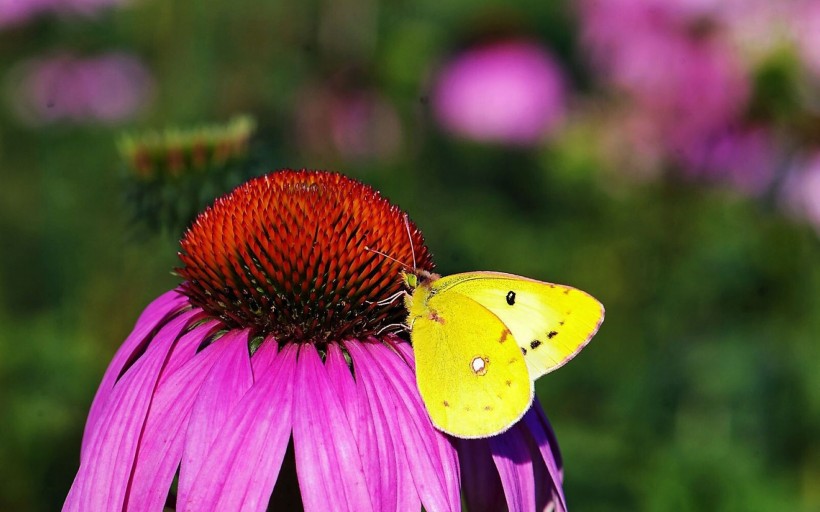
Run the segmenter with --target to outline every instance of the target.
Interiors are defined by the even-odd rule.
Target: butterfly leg
[[[406,324],[402,323],[394,323],[386,325],[379,330],[376,334],[380,335],[386,332],[399,332],[411,329]]]
[[[376,302],[370,301],[365,301],[366,304],[374,304],[378,306],[383,306],[391,304],[398,298],[406,295],[409,293],[405,290],[402,290],[386,298]]]

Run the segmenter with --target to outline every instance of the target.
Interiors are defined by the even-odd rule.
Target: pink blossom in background
[[[369,88],[339,88],[319,86],[311,86],[303,90],[297,101],[299,107],[294,110],[296,117],[295,122],[300,145],[313,155],[335,156],[350,162],[382,161],[391,159],[401,151],[403,143],[402,125],[397,111],[390,101],[376,90]]]
[[[0,29],[21,24],[41,15],[52,14],[63,16],[73,16],[77,15],[88,16],[97,14],[100,10],[124,4],[130,0],[0,0]]]
[[[637,111],[651,122],[664,138],[670,150],[680,150],[693,143],[699,144],[702,136],[721,131],[742,113],[750,94],[749,78],[732,46],[718,34],[696,34],[690,24],[699,18],[691,16],[693,6],[674,2],[637,2],[633,0],[596,0],[583,3],[582,16],[582,30],[584,43],[592,57],[593,65],[602,78],[622,90]]]
[[[777,153],[773,137],[766,128],[762,127],[739,129],[733,128],[702,142],[700,146],[690,146],[687,153],[680,155],[682,171],[690,176],[714,182],[732,185],[738,190],[750,194],[759,194],[764,192],[772,183],[777,165]]]
[[[690,177],[732,184],[745,193],[760,193],[771,183],[775,161],[775,142],[764,127],[744,127],[746,111],[751,94],[751,74],[730,34],[726,32],[728,15],[742,11],[742,3],[752,6],[752,2],[735,1],[722,4],[709,0],[644,1],[626,0],[590,0],[584,2],[580,11],[583,43],[591,56],[592,66],[602,80],[622,94],[629,123],[624,123],[623,145],[619,151],[637,153],[635,159],[675,165]]]
[[[562,70],[552,55],[542,46],[534,42],[523,40],[513,40],[484,45],[467,50],[445,63],[438,76],[433,90],[432,101],[435,116],[444,129],[458,136],[483,142],[517,145],[531,145],[554,132],[564,118],[566,106],[566,81]]]
[[[786,210],[796,217],[804,219],[812,224],[820,235],[820,151],[804,159],[793,167],[786,179],[782,189],[781,200]]]
[[[794,9],[795,16],[794,17],[793,31],[797,47],[804,65],[820,78],[820,2],[814,1],[803,1],[799,6]]]
[[[154,86],[153,79],[147,68],[136,58],[127,54],[114,52],[95,57],[85,58],[64,54],[27,61],[18,66],[9,79],[8,94],[10,103],[23,122],[34,125],[56,122],[95,123],[113,123],[125,121],[136,116],[151,101]]]

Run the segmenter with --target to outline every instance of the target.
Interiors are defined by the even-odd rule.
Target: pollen
[[[432,260],[420,232],[404,213],[373,188],[340,174],[327,172],[283,170],[251,180],[215,202],[196,219],[183,237],[179,256],[183,266],[176,270],[185,280],[181,287],[194,304],[234,327],[250,328],[260,335],[273,334],[281,343],[290,341],[318,343],[377,334],[385,326],[400,324],[407,315],[401,300],[388,300],[403,289],[401,271],[409,269],[433,270]]]

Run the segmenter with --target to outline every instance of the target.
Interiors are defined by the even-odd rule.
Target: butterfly
[[[415,356],[417,386],[432,423],[441,431],[465,439],[489,437],[504,432],[521,419],[534,400],[534,380],[562,366],[575,356],[594,336],[603,321],[605,311],[603,305],[586,292],[567,286],[543,282],[515,275],[497,272],[466,272],[443,277],[425,271],[403,272],[404,283],[411,291],[405,295],[405,305],[408,311],[407,323]]]

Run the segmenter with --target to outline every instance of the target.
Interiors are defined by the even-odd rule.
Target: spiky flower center
[[[220,199],[198,217],[182,239],[179,256],[184,266],[177,271],[186,280],[181,287],[193,303],[232,326],[253,329],[259,334],[273,334],[281,341],[323,342],[374,334],[387,325],[402,322],[406,314],[401,300],[386,301],[403,289],[400,274],[403,264],[410,268],[415,264],[418,269],[432,270],[432,261],[421,234],[402,212],[369,186],[336,173],[283,170],[249,181]]]

